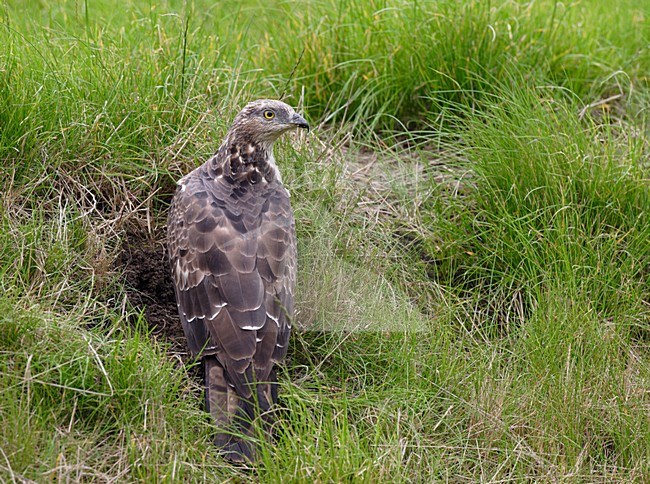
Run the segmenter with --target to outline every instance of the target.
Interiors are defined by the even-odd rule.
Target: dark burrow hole
[[[120,254],[116,263],[124,272],[128,301],[131,306],[137,310],[142,310],[147,323],[154,337],[169,344],[171,353],[179,355],[185,363],[190,362],[191,358],[188,352],[182,328],[179,320],[165,243],[165,236],[161,230],[153,234],[132,232],[127,234]]]

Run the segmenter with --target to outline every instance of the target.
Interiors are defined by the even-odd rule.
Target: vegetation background
[[[489,481],[648,482],[650,477],[650,151],[649,139],[650,5],[649,0],[487,1],[344,1],[2,0],[0,14],[0,480],[16,482],[240,481],[371,482]],[[211,443],[212,425],[202,410],[200,382],[179,336],[164,258],[164,224],[175,181],[215,151],[233,115],[250,99],[282,96],[310,118],[314,132],[282,142],[277,155],[295,207],[300,247],[298,324],[310,331],[296,331],[281,381],[279,420],[273,442],[263,441],[263,460],[252,470],[226,464]]]

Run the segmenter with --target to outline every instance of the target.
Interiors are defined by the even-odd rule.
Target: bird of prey
[[[251,421],[260,414],[270,424],[269,408],[278,399],[274,366],[286,355],[293,313],[296,272],[296,246],[295,225],[288,192],[284,187],[273,153],[274,142],[285,132],[299,128],[309,129],[308,123],[287,104],[276,100],[257,100],[246,105],[235,119],[217,153],[196,169],[180,179],[170,209],[168,221],[168,251],[179,314],[190,352],[203,361],[206,406],[219,428],[215,441],[227,459],[235,461],[254,461],[256,452],[251,440],[241,436],[253,436]]]

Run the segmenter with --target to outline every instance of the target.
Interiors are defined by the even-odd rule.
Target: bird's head
[[[248,103],[234,119],[231,129],[238,137],[245,138],[256,144],[271,145],[285,132],[293,129],[302,128],[309,130],[309,126],[306,120],[301,116],[290,106],[282,101],[263,99]]]

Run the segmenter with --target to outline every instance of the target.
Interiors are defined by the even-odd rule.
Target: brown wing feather
[[[226,379],[243,398],[251,398],[250,380],[268,381],[274,364],[282,359],[286,353],[290,327],[290,316],[293,312],[293,295],[296,265],[295,228],[287,192],[278,183],[270,184],[263,194],[252,190],[235,192],[222,180],[208,180],[207,169],[200,167],[182,180],[173,200],[168,223],[168,246],[180,317],[190,350],[195,356],[214,354],[225,369]]]

